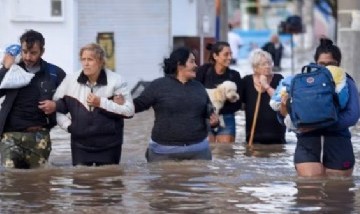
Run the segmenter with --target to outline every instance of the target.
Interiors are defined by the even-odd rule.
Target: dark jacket
[[[259,109],[257,117],[256,126],[254,134],[254,142],[264,144],[285,143],[285,134],[286,130],[285,127],[278,123],[277,113],[270,107],[269,103],[271,98],[267,92],[263,92],[261,93]],[[243,78],[243,82],[242,99],[245,105],[246,134],[246,140],[248,143],[249,137],[250,139],[251,130],[255,113],[255,109],[257,100],[258,92],[254,86],[253,75],[248,75]],[[275,73],[270,84],[271,88],[276,88],[283,76]]]
[[[19,93],[20,89],[0,89],[0,97],[6,96],[1,106],[0,113],[0,136],[4,131],[5,127],[8,116],[13,107],[14,102],[17,97]],[[41,59],[40,66],[40,71],[35,74],[42,77],[36,81],[32,81],[29,83],[34,85],[34,87],[41,85],[49,85],[49,99],[51,99],[55,91],[57,86],[49,72],[49,63]],[[43,116],[48,123],[45,128],[51,128],[56,125],[56,114],[54,113],[48,116],[47,117],[44,113]],[[54,68],[56,72],[57,77],[57,82],[61,82],[66,75],[64,71],[60,68],[56,66],[51,64]],[[0,82],[2,81],[8,69],[3,68],[0,69]],[[25,70],[25,66],[22,62],[18,64]],[[33,121],[27,121],[30,123]],[[26,85],[22,88],[27,87]],[[41,75],[41,74],[45,74],[46,75]],[[45,118],[48,117],[48,119]]]
[[[130,93],[125,82],[123,82],[122,77],[118,74],[108,70],[102,70],[99,76],[95,86],[91,87],[88,83],[88,77],[81,71],[74,73],[68,75],[57,90],[54,96],[57,104],[57,120],[60,127],[71,133],[71,144],[86,151],[99,152],[122,144],[123,140],[123,135],[124,117],[130,117],[134,115],[134,109]],[[100,107],[90,107],[87,103],[87,97],[89,93],[93,93],[100,98]],[[125,100],[125,104],[119,105],[112,101],[113,96],[119,94],[123,95]],[[69,113],[71,118],[66,115]]]
[[[267,42],[262,48],[263,50],[268,52],[271,56],[275,67],[280,67],[281,65],[281,61],[283,53],[283,45],[280,43],[278,48],[276,48],[274,44],[270,42]]]
[[[197,80],[203,84],[205,88],[210,89],[216,88],[217,86],[218,85],[228,80],[234,82],[237,86],[237,91],[239,95],[241,95],[242,80],[240,74],[240,73],[235,70],[228,68],[227,69],[224,74],[220,75],[217,74],[214,68],[214,65],[210,63],[206,63],[198,68],[196,75],[196,80]],[[233,103],[226,101],[224,105],[220,111],[220,114],[227,114],[234,113],[239,110],[241,109],[241,101],[242,97],[240,96],[240,98],[237,102]]]
[[[151,139],[157,143],[164,145],[179,146],[195,144],[200,142],[206,138],[208,133],[207,125],[208,111],[207,107],[211,103],[204,87],[198,81],[192,80],[185,83],[182,83],[174,77],[161,77],[151,82],[151,84],[145,89],[141,95],[134,100],[135,112],[141,112],[152,107],[155,113],[155,118],[154,125],[152,130]]]

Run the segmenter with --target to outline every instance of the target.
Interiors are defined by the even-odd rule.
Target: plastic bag
[[[0,50],[0,62],[2,62],[5,55],[6,54],[8,54],[14,57],[15,57],[15,63],[19,63],[21,59],[21,46],[17,44],[14,44],[7,46],[5,50]]]

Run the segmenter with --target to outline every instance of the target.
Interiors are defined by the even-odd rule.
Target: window
[[[10,1],[11,7],[11,20],[17,22],[59,22],[64,21],[64,0],[13,0]]]
[[[51,0],[51,16],[54,17],[61,17],[62,15],[62,0]]]

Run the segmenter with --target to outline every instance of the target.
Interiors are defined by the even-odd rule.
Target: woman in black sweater
[[[271,108],[269,104],[270,99],[274,92],[274,88],[278,85],[283,76],[279,74],[273,74],[272,70],[273,62],[270,54],[260,49],[257,49],[252,52],[250,59],[254,74],[245,76],[243,79],[242,100],[245,105],[246,127],[246,141],[249,141],[255,110],[258,93],[261,93],[260,103],[254,136],[254,143],[269,144],[279,144],[285,143],[285,126],[282,126],[277,119],[277,113],[273,110]]]
[[[135,112],[140,112],[148,109],[152,107],[155,113],[155,120],[148,149],[146,155],[148,162],[166,160],[202,159],[211,160],[211,152],[207,138],[208,126],[209,120],[211,125],[215,125],[219,122],[217,116],[212,112],[208,111],[208,107],[210,102],[205,89],[199,82],[194,80],[197,66],[195,60],[195,56],[188,48],[180,48],[175,50],[171,53],[170,57],[164,60],[164,66],[163,66],[165,77],[159,78],[155,80],[145,89],[141,95],[134,100]]]

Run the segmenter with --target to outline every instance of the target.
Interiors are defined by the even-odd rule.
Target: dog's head
[[[239,100],[239,94],[237,92],[237,87],[235,83],[231,81],[224,81],[223,83],[217,86],[217,87],[224,95],[224,96],[228,101],[233,103]]]

